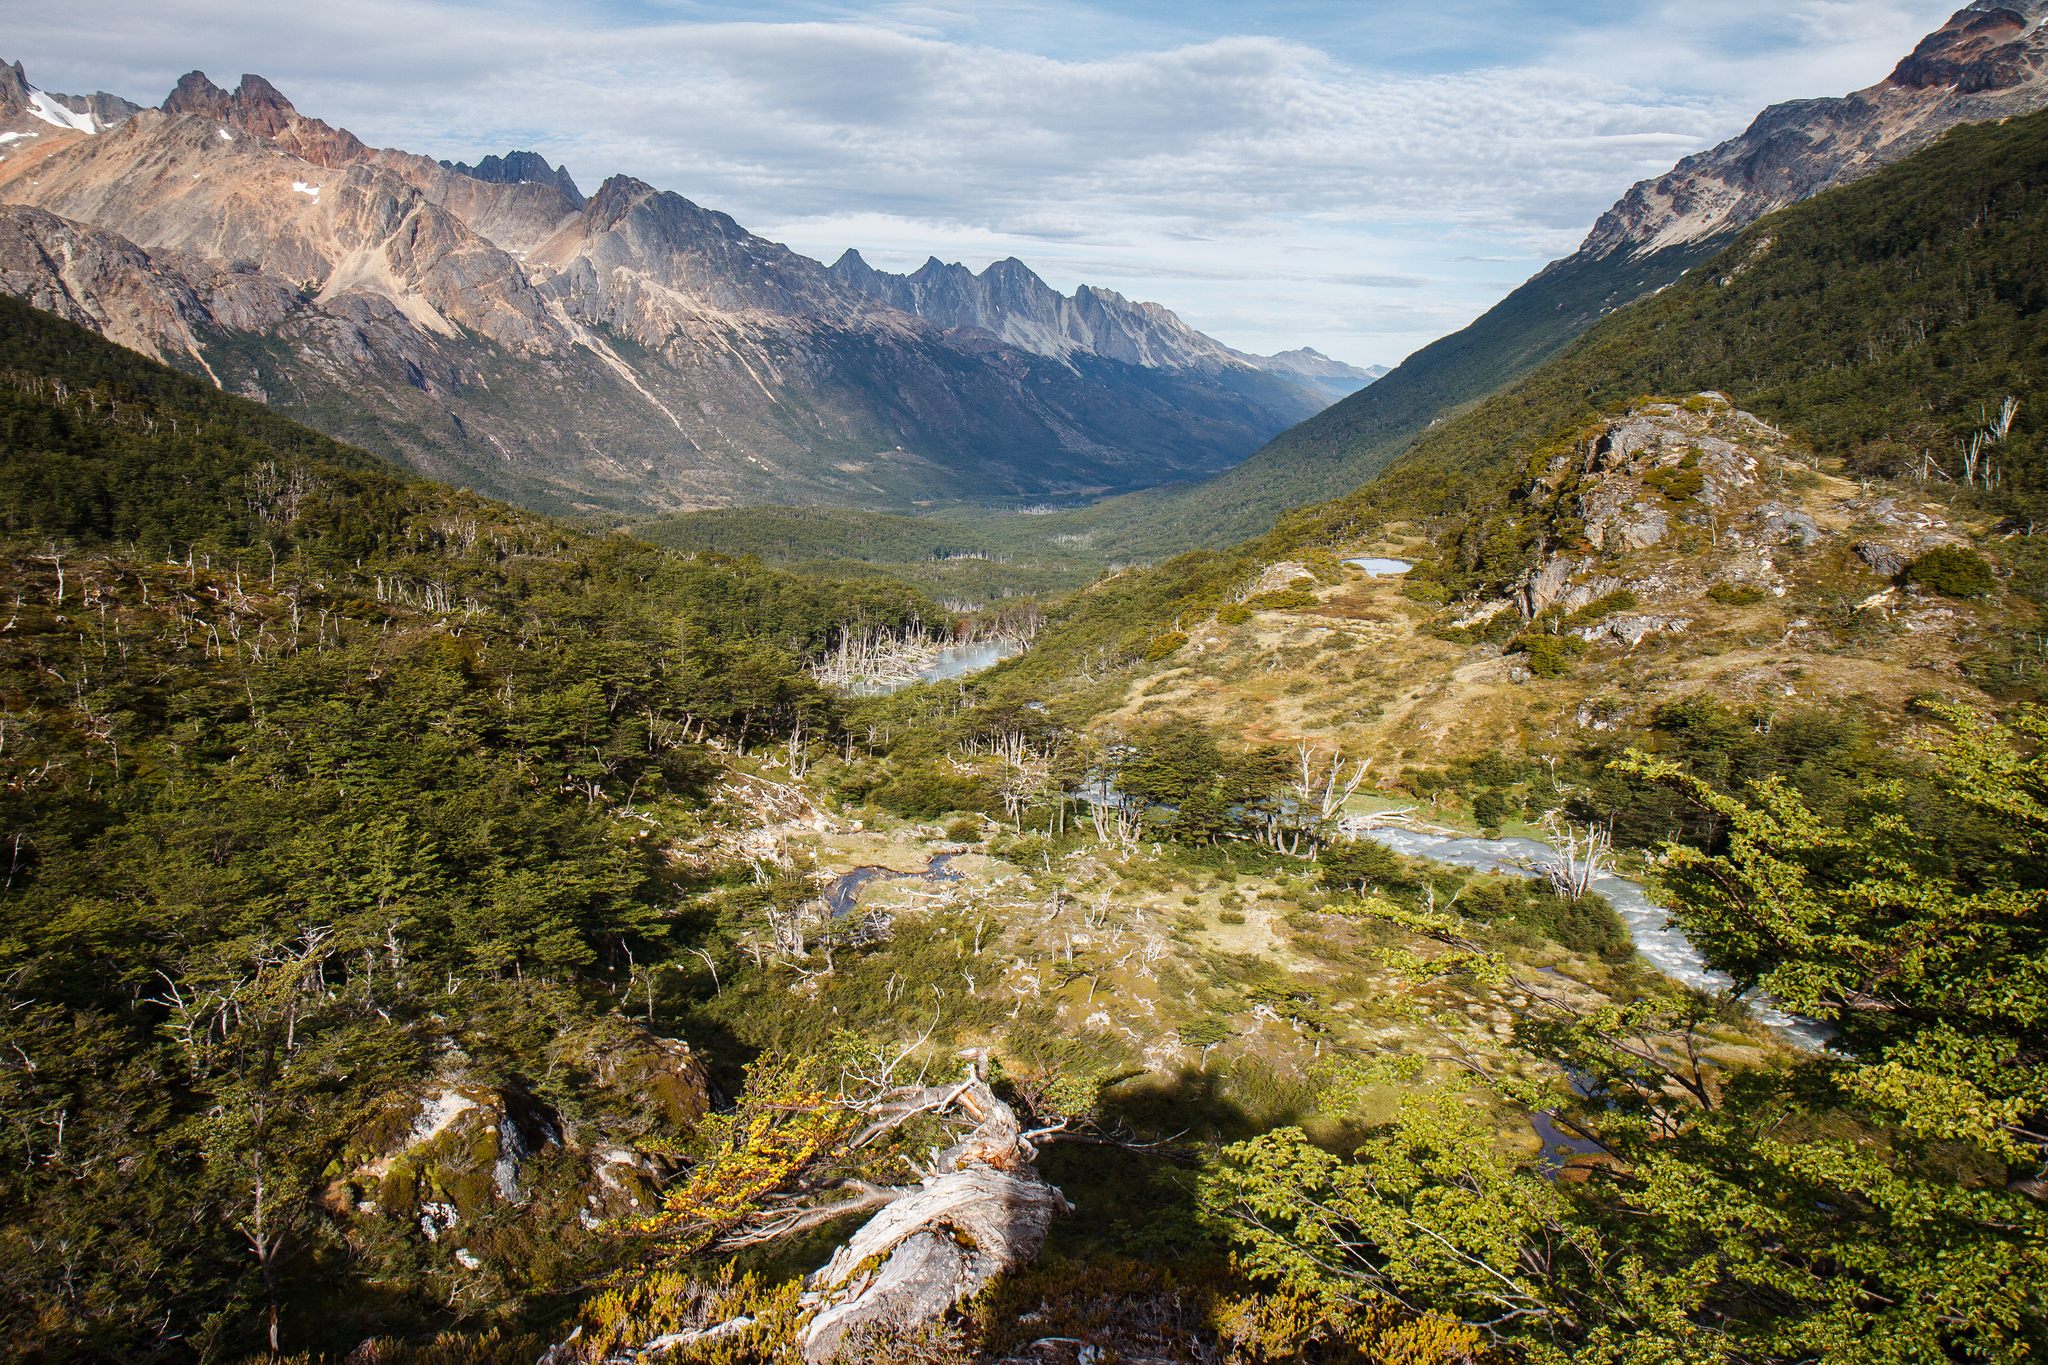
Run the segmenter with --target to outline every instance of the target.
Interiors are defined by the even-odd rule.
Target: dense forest
[[[6,849],[0,967],[11,1022],[0,1093],[7,1115],[1,1256],[11,1354],[57,1358],[231,1357],[257,1348],[288,1302],[292,1340],[355,1341],[445,1312],[400,1247],[352,1245],[317,1214],[319,1196],[379,1110],[428,1080],[523,1096],[557,1116],[631,1134],[653,1122],[624,1078],[663,1062],[649,1036],[620,1021],[615,998],[660,958],[689,877],[652,852],[639,812],[695,818],[720,767],[713,748],[833,735],[842,707],[802,671],[842,625],[898,627],[944,614],[908,588],[822,584],[715,557],[685,558],[620,538],[577,535],[543,519],[397,475],[366,457],[10,301],[0,303],[0,514],[7,579],[0,642],[0,848]],[[533,1250],[506,1299],[564,1282],[548,1225],[575,1212],[555,1207],[502,1234]],[[613,1092],[549,1073],[625,1068]],[[703,1090],[691,1063],[673,1083]]]

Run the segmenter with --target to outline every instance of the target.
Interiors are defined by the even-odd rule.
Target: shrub
[[[1906,570],[1907,581],[1924,586],[1944,595],[1962,598],[1974,598],[1988,596],[1997,583],[1992,567],[1983,557],[1963,547],[1943,545],[1911,561]]]
[[[1555,678],[1565,676],[1571,672],[1573,662],[1585,649],[1585,642],[1571,636],[1535,634],[1522,636],[1516,645],[1531,672],[1541,678]]]
[[[1697,465],[1697,454],[1687,455],[1679,466],[1654,470],[1644,476],[1643,482],[1674,502],[1685,502],[1694,499],[1704,490],[1705,480]]]
[[[1415,884],[1415,879],[1405,859],[1388,847],[1370,840],[1361,839],[1334,845],[1323,852],[1317,867],[1318,880],[1325,889],[1347,889],[1363,891],[1369,887],[1388,888],[1404,888]]]
[[[1254,613],[1250,607],[1240,603],[1232,603],[1221,608],[1217,614],[1218,620],[1225,625],[1240,625],[1250,620]]]
[[[1247,917],[1242,911],[1234,910],[1223,910],[1218,917],[1221,924],[1231,926],[1238,926],[1247,923]]]
[[[1146,662],[1155,662],[1165,659],[1186,645],[1189,638],[1186,633],[1179,631],[1172,631],[1154,638],[1146,647],[1143,657]]]
[[[1588,624],[1613,614],[1632,610],[1640,604],[1636,593],[1626,588],[1622,588],[1599,598],[1569,615],[1565,623],[1569,626]]]
[[[1724,582],[1715,584],[1708,590],[1707,596],[1714,602],[1731,607],[1743,607],[1755,605],[1764,601],[1769,595],[1762,589],[1752,584],[1737,584]]]
[[[1498,788],[1485,788],[1476,793],[1472,802],[1473,819],[1485,830],[1498,830],[1515,812],[1507,795]]]
[[[1258,610],[1267,611],[1304,609],[1316,605],[1317,599],[1313,593],[1304,588],[1290,588],[1259,595],[1251,599],[1249,605]]]

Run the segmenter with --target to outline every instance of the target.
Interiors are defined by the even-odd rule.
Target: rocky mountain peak
[[[586,231],[601,232],[614,230],[639,205],[653,197],[657,193],[652,186],[631,176],[616,174],[606,179],[584,205],[582,212]]]
[[[161,105],[163,112],[173,115],[193,114],[220,119],[228,117],[229,95],[209,79],[203,71],[194,70],[181,77],[171,93]]]
[[[2048,4],[1995,3],[1968,8],[1926,39],[1896,68],[1886,83],[1903,89],[1918,90],[1948,87],[1965,94],[2012,89],[2040,76],[2044,54],[2040,47],[2026,42]]]
[[[566,167],[554,167],[544,156],[532,151],[515,150],[504,155],[487,155],[474,166],[463,163],[440,162],[443,167],[480,182],[505,185],[540,184],[557,189],[576,208],[582,208],[586,201]]]
[[[1846,96],[1796,101],[1767,108],[1742,135],[1682,161],[1666,176],[1638,184],[1597,223],[1579,255],[1598,260],[1623,252],[1636,256],[1724,237],[1779,209],[1903,159],[1961,124],[2026,114],[2048,106],[2048,0],[1978,0],[1921,42],[1884,82]]]
[[[22,64],[18,61],[11,64],[0,64],[0,114],[9,115],[18,114],[27,109],[30,90]]]
[[[216,85],[200,70],[184,75],[161,107],[168,115],[204,117],[279,144],[296,156],[320,165],[338,167],[362,161],[370,155],[368,149],[350,133],[301,114],[271,82],[259,75],[245,74],[232,94]]]

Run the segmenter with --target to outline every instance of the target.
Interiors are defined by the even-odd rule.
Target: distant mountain
[[[1084,313],[1134,321],[1100,327],[1099,345],[1062,347],[997,315],[931,320],[677,195],[615,176],[587,200],[569,175],[532,151],[487,157],[471,167],[378,148],[301,111],[259,75],[226,90],[195,71],[156,109],[43,95],[16,66],[0,78],[0,289],[431,475],[553,510],[647,511],[761,502],[892,506],[951,501],[1079,499],[1215,473],[1331,401],[1334,378],[1239,357],[1159,309],[1094,290]]]
[[[1080,353],[1147,368],[1225,373],[1244,368],[1278,375],[1328,395],[1331,402],[1360,390],[1386,370],[1363,371],[1306,348],[1270,358],[1237,351],[1199,332],[1162,305],[1132,301],[1115,292],[1083,284],[1070,296],[1060,294],[1014,256],[994,263],[980,273],[933,258],[911,275],[877,271],[855,250],[848,250],[830,269],[840,281],[896,308],[947,327],[981,330],[1023,350],[1059,360]]]
[[[1198,545],[1221,545],[1265,530],[1282,511],[1356,489],[1400,455],[1422,432],[1553,357],[1601,317],[1677,281],[1765,214],[1896,163],[1958,125],[2006,118],[2048,106],[2048,0],[1978,0],[1923,41],[1883,82],[1845,97],[1796,101],[1767,109],[1738,137],[1682,162],[1666,175],[1638,185],[1600,219],[1578,252],[1548,267],[1469,327],[1426,347],[1372,386],[1285,433],[1254,457],[1202,485],[1135,495],[1092,510],[1082,519],[1099,543],[1124,552],[1163,554]]]
[[[560,191],[564,198],[580,208],[586,201],[566,167],[553,167],[540,154],[529,151],[514,151],[503,156],[493,154],[484,157],[476,166],[441,161],[443,167],[482,182],[504,185],[537,184],[551,186]]]
[[[87,96],[69,95],[43,91],[29,84],[23,66],[18,62],[0,65],[0,118],[17,119],[29,117],[66,130],[96,132],[116,125],[140,111],[140,107],[126,100],[103,91]]]
[[[1299,381],[1328,393],[1334,401],[1350,395],[1386,376],[1392,369],[1386,365],[1374,365],[1362,368],[1337,361],[1310,347],[1303,347],[1269,356],[1252,358],[1259,367],[1273,373],[1291,375]]]

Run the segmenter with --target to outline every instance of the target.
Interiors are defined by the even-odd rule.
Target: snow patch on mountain
[[[39,119],[56,127],[92,135],[100,131],[97,121],[91,113],[75,111],[58,102],[41,89],[31,89],[29,96],[29,112]]]

